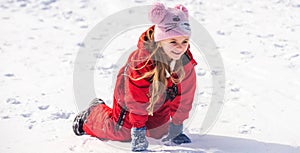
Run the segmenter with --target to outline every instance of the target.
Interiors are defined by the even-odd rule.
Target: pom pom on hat
[[[186,7],[180,4],[177,4],[174,8],[178,9],[185,13],[186,17],[188,17],[188,11]]]
[[[162,3],[158,3],[158,2],[154,4],[151,9],[148,15],[150,20],[151,20],[151,22],[155,24],[159,24],[164,18],[167,12],[167,10],[166,10],[164,5]]]

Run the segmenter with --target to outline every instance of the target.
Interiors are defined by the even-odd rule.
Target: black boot
[[[85,133],[83,129],[83,125],[88,117],[88,116],[90,113],[92,109],[93,108],[98,105],[101,104],[105,104],[103,100],[98,98],[96,98],[92,100],[89,105],[89,108],[79,113],[75,118],[73,122],[73,129],[74,133],[78,136],[84,135]]]
[[[85,133],[83,129],[83,125],[88,116],[89,113],[88,110],[84,110],[86,111],[83,111],[76,116],[73,122],[73,129],[74,133],[78,136],[84,135]]]
[[[89,109],[91,109],[93,107],[97,106],[99,104],[105,104],[103,100],[99,98],[96,98],[92,100],[89,105]]]

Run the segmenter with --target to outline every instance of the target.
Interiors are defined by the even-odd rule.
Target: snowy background
[[[300,54],[300,0],[263,0],[259,1],[243,0],[212,0],[208,1],[200,0],[182,1],[168,0],[163,2],[169,7],[179,3],[184,4],[189,9],[190,15],[199,21],[212,36],[222,56],[225,68],[226,80],[226,89],[223,109],[216,123],[205,136],[199,135],[200,120],[194,119],[184,131],[192,138],[193,143],[174,147],[161,145],[159,140],[149,139],[151,145],[149,149],[153,152],[251,153],[300,153],[300,147]],[[71,128],[73,119],[77,111],[74,98],[73,85],[73,75],[74,61],[86,35],[94,26],[105,18],[121,10],[135,6],[151,4],[155,1],[145,0],[101,0],[95,1],[78,0],[0,0],[0,136],[0,153],[47,153],[130,152],[130,144],[110,141],[104,142],[88,136],[77,137],[73,133]],[[113,72],[115,71],[114,63],[101,56],[95,70],[95,78],[97,96],[101,97],[110,104],[112,97]],[[199,100],[193,118],[202,118],[209,104],[210,90],[210,72],[200,55],[195,54],[195,58],[200,64],[196,67],[199,86],[197,93]],[[125,33],[108,47],[107,54],[125,51],[126,47],[135,45],[139,36],[145,29],[141,28]],[[131,43],[121,41],[125,39]]]

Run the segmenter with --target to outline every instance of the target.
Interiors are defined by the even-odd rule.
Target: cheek
[[[169,53],[167,52],[171,52],[172,48],[171,46],[166,45],[164,46],[163,47],[164,52]]]
[[[188,44],[186,44],[182,47],[186,49],[185,50],[188,48]]]

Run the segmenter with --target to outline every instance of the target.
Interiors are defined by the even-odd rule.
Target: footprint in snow
[[[248,51],[241,51],[240,54],[244,55],[248,55],[252,53]]]
[[[20,104],[22,103],[14,98],[9,98],[5,101],[9,104]]]
[[[241,90],[239,88],[235,87],[233,88],[231,88],[231,92],[239,92]]]
[[[41,110],[47,110],[49,107],[49,105],[42,105],[44,106],[39,106],[38,109]]]
[[[62,119],[69,119],[70,115],[74,113],[72,113],[58,112],[57,113],[53,113],[51,117],[49,117],[53,120]]]
[[[31,130],[36,123],[36,121],[32,120],[34,121],[30,121],[28,126],[28,130],[29,128]]]
[[[206,70],[203,69],[199,69],[197,73],[197,76],[202,76],[206,75]]]
[[[255,127],[254,126],[250,126],[250,125],[245,124],[239,127],[239,133],[242,134],[250,134],[253,129],[255,129]]]
[[[25,118],[29,118],[32,114],[33,113],[24,113],[20,115]]]
[[[295,54],[291,56],[287,59],[290,60],[292,59],[300,56],[299,54]]]
[[[7,116],[2,116],[1,119],[9,119],[10,117],[6,115]]]
[[[9,74],[4,74],[5,77],[14,77],[15,75],[11,73],[7,73]]]

